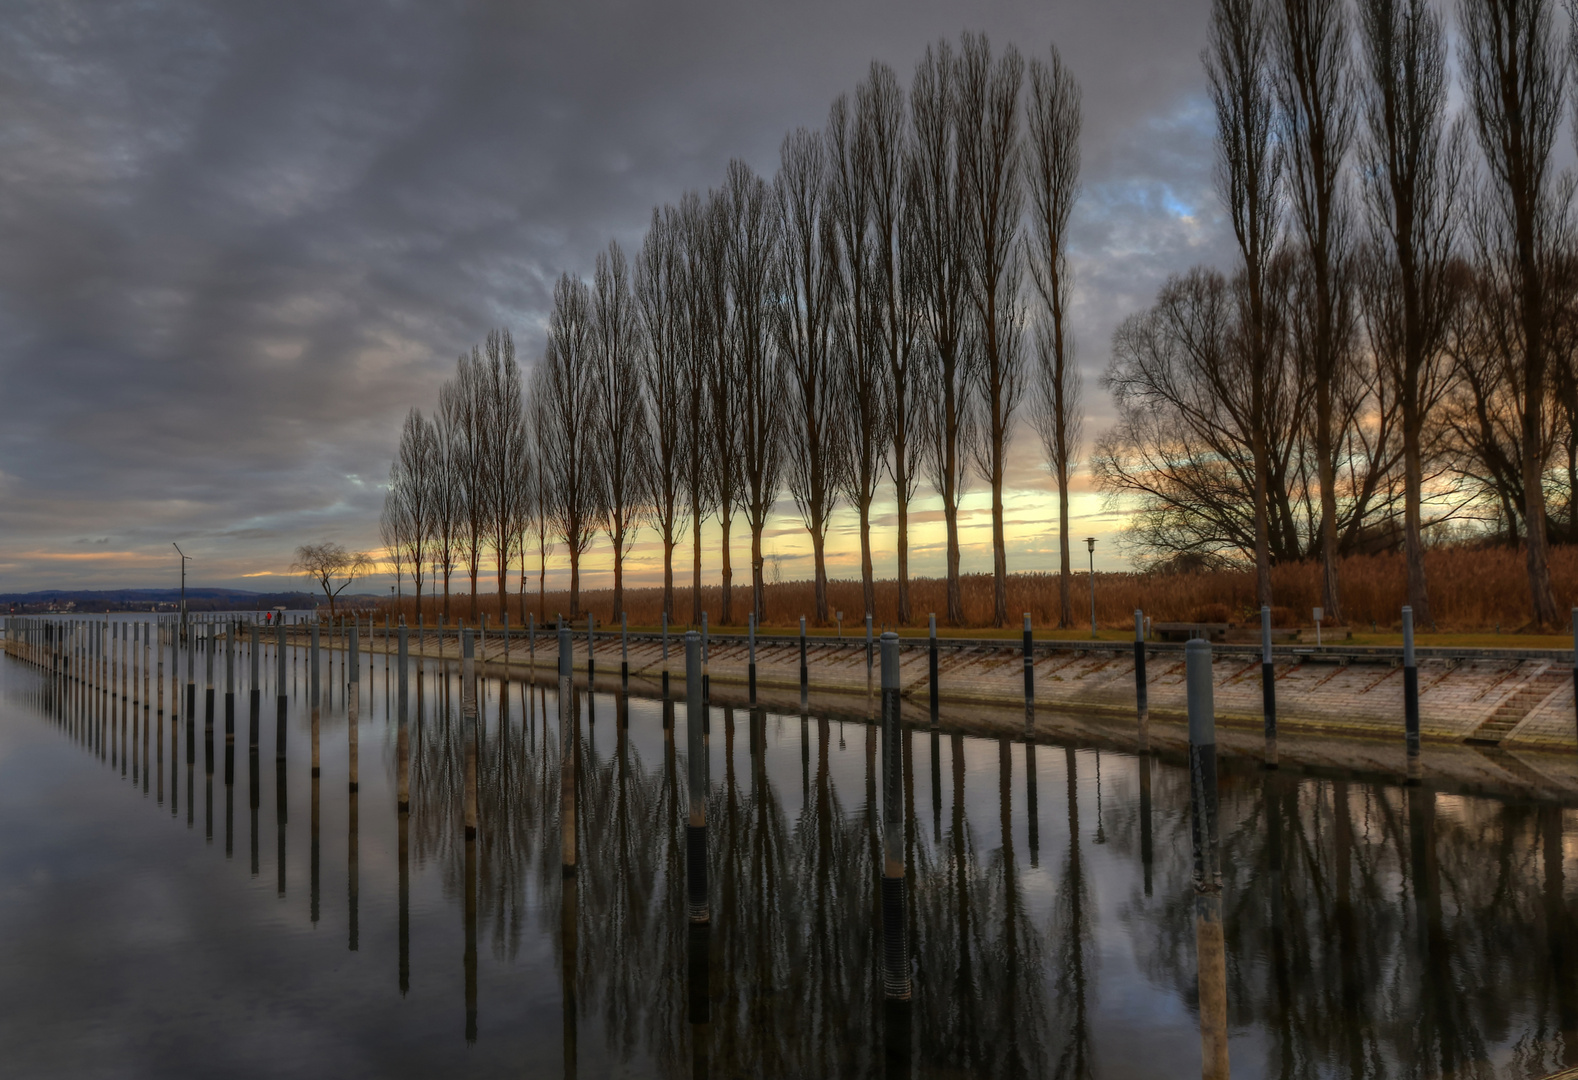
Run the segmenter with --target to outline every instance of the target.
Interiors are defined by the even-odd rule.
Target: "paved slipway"
[[[1136,722],[1133,643],[1036,642],[1033,712],[1025,709],[1023,652],[1018,641],[941,639],[939,652],[937,725],[943,729],[1016,738],[1071,739],[1182,755],[1187,747],[1182,645],[1148,644],[1147,678],[1150,722],[1144,735]],[[1571,652],[1419,649],[1418,654],[1424,780],[1460,789],[1578,800],[1578,726]],[[1277,648],[1275,656],[1280,757],[1284,767],[1339,769],[1395,778],[1405,773],[1403,671],[1398,648]],[[807,645],[808,695],[801,705],[798,638],[762,637],[757,640],[757,703],[775,712],[875,717],[878,699],[864,639],[810,638]],[[1216,646],[1213,672],[1219,746],[1229,754],[1255,758],[1263,746],[1261,663],[1258,647]],[[671,694],[683,700],[683,635],[671,633],[666,665],[657,636],[630,634],[627,646],[631,692],[658,694],[664,669],[670,672]],[[748,646],[742,637],[711,637],[707,667],[713,705],[746,706]],[[909,637],[903,641],[901,676],[907,725],[931,726],[928,641]],[[558,648],[552,634],[541,633],[533,666],[528,644],[519,633],[510,644],[510,675],[552,680]],[[622,647],[619,631],[599,632],[593,649],[595,687],[609,692],[619,688]],[[503,644],[496,633],[487,635],[486,674],[504,674]],[[575,638],[575,678],[586,685],[587,641],[582,631]],[[459,653],[451,632],[445,659]],[[425,654],[438,655],[430,632]]]

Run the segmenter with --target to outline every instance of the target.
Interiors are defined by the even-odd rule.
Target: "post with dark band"
[[[1271,612],[1269,606],[1262,605],[1261,611],[1263,711],[1264,719],[1265,751],[1264,766],[1269,769],[1278,768],[1275,674],[1272,646]]]
[[[1135,634],[1134,647],[1135,681],[1138,736],[1138,749],[1143,754],[1148,748],[1148,682],[1146,670],[1147,660],[1143,612],[1137,608],[1134,613],[1135,619]]]
[[[1417,786],[1420,782],[1420,729],[1418,695],[1418,672],[1415,654],[1413,614],[1410,606],[1403,606],[1402,619],[1404,643],[1403,673],[1404,689],[1406,764],[1406,784]]]
[[[884,858],[882,885],[884,993],[887,1000],[907,1000],[912,996],[907,935],[903,802],[903,753],[900,717],[900,667],[898,634],[888,631],[881,636],[881,696]]]
[[[1225,957],[1222,911],[1223,907],[1218,838],[1218,803],[1211,649],[1208,640],[1194,639],[1185,644],[1188,713],[1193,874],[1202,1059],[1202,1075],[1210,1080],[1227,1080],[1229,1073]]]
[[[708,781],[707,749],[704,734],[705,707],[702,688],[701,637],[694,631],[688,631],[685,638],[687,707],[688,805],[687,836],[687,914],[690,924],[710,923],[708,888],[706,801]]]

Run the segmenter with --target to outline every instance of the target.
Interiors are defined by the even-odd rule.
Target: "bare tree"
[[[539,593],[538,620],[546,624],[545,592],[546,562],[555,545],[551,530],[549,507],[553,478],[545,442],[551,427],[548,398],[548,384],[539,366],[535,371],[527,392],[526,413],[531,435],[527,452],[533,484],[530,490],[529,528],[535,531],[539,556]]]
[[[831,109],[826,138],[830,163],[829,214],[834,225],[832,317],[833,336],[830,400],[843,402],[830,408],[830,430],[837,430],[828,450],[841,458],[827,474],[838,477],[843,491],[858,512],[864,610],[875,612],[874,567],[870,532],[872,506],[882,479],[893,428],[892,387],[883,331],[883,262],[876,222],[881,168],[875,159],[887,118],[880,114],[885,102],[875,91],[876,72],[858,88],[853,117],[846,98],[840,95]],[[826,619],[825,604],[819,604],[819,617]]]
[[[1337,446],[1341,434],[1334,422],[1335,402],[1351,356],[1356,315],[1350,271],[1351,234],[1346,162],[1356,122],[1350,60],[1351,54],[1344,0],[1280,0],[1274,22],[1277,53],[1276,81],[1281,141],[1287,164],[1285,175],[1293,219],[1301,242],[1299,256],[1305,265],[1304,284],[1292,306],[1294,348],[1301,350],[1314,382],[1313,440],[1320,487],[1320,554],[1322,562],[1322,602],[1327,618],[1340,625],[1343,620],[1338,574]]]
[[[692,431],[685,423],[687,403],[686,386],[683,261],[681,226],[676,209],[667,206],[655,211],[637,263],[635,290],[642,329],[641,371],[649,437],[650,500],[653,518],[661,535],[664,554],[663,615],[673,620],[673,552],[684,532],[685,479],[689,457],[696,452]]]
[[[435,422],[435,440],[436,465],[433,497],[435,516],[433,547],[443,581],[443,618],[450,619],[451,578],[462,544],[467,516],[468,487],[465,481],[466,464],[463,441],[455,428],[462,422],[452,401],[446,409],[447,385],[440,393],[440,403]]]
[[[614,619],[623,614],[623,564],[639,526],[649,511],[649,435],[642,393],[642,372],[640,362],[640,328],[626,260],[617,243],[611,243],[606,253],[600,253],[596,259],[593,323],[594,386],[597,436],[595,446],[602,500],[603,528],[611,540],[614,576]]]
[[[496,569],[498,613],[502,622],[508,611],[507,573],[515,545],[523,541],[524,500],[530,496],[523,389],[513,341],[508,329],[489,332],[484,346],[482,366],[478,369],[479,413],[483,433],[478,453],[483,476],[481,487],[486,509],[483,517],[485,538],[494,555]]]
[[[351,552],[332,540],[313,544],[304,544],[296,549],[292,570],[305,576],[322,590],[331,607],[331,620],[334,616],[336,597],[356,580],[368,573],[374,563],[365,552]]]
[[[465,563],[470,583],[470,617],[474,622],[478,617],[478,579],[489,519],[489,504],[485,445],[487,432],[486,376],[480,351],[474,347],[470,354],[460,354],[455,375],[440,391],[439,429],[444,448],[446,468],[451,469],[458,514],[454,534],[455,550]]]
[[[410,527],[403,532],[405,561],[410,565],[416,593],[420,604],[425,569],[437,527],[439,488],[437,473],[440,466],[435,427],[414,407],[407,414],[391,475],[391,491],[400,501]]]
[[[1556,136],[1562,122],[1566,77],[1560,43],[1554,35],[1549,0],[1463,0],[1460,10],[1461,62],[1469,108],[1490,179],[1477,200],[1471,223],[1481,275],[1506,284],[1505,294],[1517,315],[1514,386],[1522,412],[1521,440],[1526,559],[1535,624],[1553,626],[1558,618],[1550,577],[1543,469],[1545,458],[1545,399],[1549,381],[1553,265],[1570,231],[1571,180],[1556,177],[1552,159]]]
[[[974,310],[979,356],[976,373],[982,431],[975,464],[991,488],[994,593],[993,626],[1004,626],[1007,620],[1006,559],[1003,489],[1015,413],[1025,382],[1019,227],[1023,197],[1020,139],[1020,92],[1025,67],[1019,52],[1010,45],[995,62],[985,35],[965,33],[956,70],[958,119],[956,133],[963,202],[966,210],[964,234],[970,298]]]
[[[407,538],[413,527],[407,508],[392,485],[386,492],[379,523],[380,539],[389,560],[392,564],[396,578],[396,601],[403,600],[403,580],[406,561]]]
[[[1423,553],[1422,516],[1425,459],[1423,432],[1431,407],[1442,399],[1448,381],[1443,346],[1450,311],[1446,296],[1454,237],[1452,208],[1458,187],[1460,154],[1449,149],[1445,126],[1448,86],[1444,27],[1429,0],[1361,0],[1359,9],[1366,137],[1361,146],[1362,173],[1375,254],[1363,296],[1371,348],[1386,368],[1401,409],[1404,486],[1404,545],[1409,603],[1421,625],[1432,625]]]
[[[591,298],[584,282],[565,274],[556,283],[547,344],[538,373],[544,427],[539,430],[539,442],[543,455],[544,511],[558,540],[565,545],[570,564],[570,618],[579,617],[580,561],[595,534],[602,513],[603,501],[593,444],[596,401],[596,381]]]
[[[917,277],[926,337],[923,398],[932,414],[927,441],[928,470],[943,502],[947,539],[947,617],[950,624],[959,626],[964,620],[959,564],[958,510],[968,479],[968,456],[974,429],[970,395],[976,350],[970,336],[968,301],[969,262],[965,232],[968,212],[958,153],[955,63],[952,49],[945,40],[928,47],[916,71],[911,93],[912,138],[907,166],[907,200],[912,222],[905,253]]]
[[[887,463],[894,485],[897,534],[897,620],[901,625],[911,622],[908,564],[908,511],[917,487],[925,441],[919,428],[923,405],[916,372],[921,356],[916,346],[921,327],[921,276],[911,237],[914,216],[908,202],[908,134],[904,92],[891,68],[873,61],[866,80],[857,89],[857,120],[869,150],[864,159],[870,200],[872,285],[880,353],[888,374],[887,398],[891,445]]]
[[[772,193],[765,181],[737,160],[730,163],[724,188],[727,203],[726,255],[730,297],[730,330],[737,409],[740,494],[751,536],[752,608],[758,620],[765,617],[762,538],[766,522],[782,486],[782,403],[787,393],[774,337],[779,235]],[[724,623],[731,622],[726,589]]]
[[[708,407],[711,468],[720,532],[720,624],[732,625],[732,547],[730,539],[733,521],[743,496],[742,451],[742,394],[740,325],[731,309],[731,248],[735,241],[731,233],[736,226],[731,188],[736,168],[749,172],[744,164],[731,161],[724,189],[710,191],[705,208],[706,225],[700,266],[704,301],[710,310],[713,341],[711,361],[704,370]]]
[[[1067,256],[1071,213],[1079,193],[1081,102],[1080,88],[1054,46],[1047,61],[1031,60],[1025,167],[1031,207],[1031,226],[1027,244],[1032,278],[1044,309],[1036,331],[1037,368],[1032,413],[1049,468],[1058,485],[1060,569],[1059,582],[1059,627],[1067,628],[1073,625],[1069,523],[1069,481],[1079,449],[1082,424],[1082,389],[1069,322],[1072,280]]]
[[[1217,181],[1242,258],[1242,302],[1247,306],[1242,324],[1249,395],[1249,421],[1254,474],[1254,546],[1258,604],[1271,604],[1268,483],[1271,466],[1267,410],[1273,346],[1267,276],[1277,247],[1281,212],[1279,192],[1280,160],[1275,147],[1275,106],[1270,54],[1270,22],[1264,0],[1213,0],[1205,62],[1217,124]]]
[[[689,502],[692,542],[692,625],[699,625],[702,615],[702,523],[719,505],[719,472],[710,433],[714,427],[708,376],[717,362],[718,335],[713,325],[722,317],[713,283],[714,268],[719,262],[706,204],[696,192],[687,192],[682,199],[679,217],[682,232],[684,316],[680,323],[682,367],[682,419],[693,449],[684,460],[684,489]]]
[[[833,342],[835,312],[840,291],[833,217],[825,146],[817,134],[801,128],[784,139],[774,190],[781,243],[776,293],[781,298],[776,308],[778,347],[784,357],[788,385],[788,484],[813,545],[815,614],[818,623],[829,620],[825,555],[826,536],[848,455],[844,410],[855,403],[840,398]],[[865,510],[862,515],[862,561],[869,579],[869,537]],[[840,104],[835,104],[830,139],[840,124]],[[840,333],[846,352],[858,347],[846,333]],[[880,447],[867,447],[867,455],[880,454]]]

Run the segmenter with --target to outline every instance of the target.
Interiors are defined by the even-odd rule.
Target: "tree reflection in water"
[[[882,813],[875,727],[846,719],[843,749],[830,718],[713,706],[708,799],[711,930],[693,936],[685,914],[685,708],[577,690],[577,877],[567,888],[560,869],[558,701],[549,687],[495,684],[475,733],[479,830],[469,852],[463,829],[466,735],[454,676],[419,678],[409,719],[411,811],[399,821],[401,989],[425,976],[405,963],[405,891],[410,877],[437,873],[466,936],[467,1033],[488,1040],[488,1022],[516,1005],[489,999],[478,966],[532,963],[532,942],[548,939],[565,998],[566,1064],[595,1052],[639,1072],[785,1077],[862,1075],[1096,1077],[1120,1073],[1163,1021],[1181,1052],[1156,1064],[1158,1075],[1193,1075],[1199,1046],[1169,1013],[1198,1010],[1187,772],[1178,761],[1105,751],[1097,804],[1094,752],[1048,741],[986,740],[927,729],[906,731],[902,744],[905,848],[914,993],[906,1021],[884,1008],[881,965]],[[1578,1063],[1578,949],[1562,806],[1262,768],[1223,757],[1218,782],[1229,1023],[1234,1071],[1283,1078],[1537,1076]],[[40,693],[65,734],[99,755],[103,736],[82,720],[94,701]],[[279,888],[284,890],[285,761],[275,773]],[[257,873],[258,760],[250,753],[251,871]],[[352,891],[386,887],[349,852]],[[384,739],[385,792],[395,789],[393,739]],[[363,830],[377,795],[359,802]],[[153,764],[163,781],[161,730]]]

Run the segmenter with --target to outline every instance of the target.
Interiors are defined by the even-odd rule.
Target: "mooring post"
[[[286,757],[287,665],[286,627],[282,615],[276,623],[276,693],[277,697],[276,760],[282,760]]]
[[[187,686],[186,691],[185,714],[190,728],[195,714],[195,689],[196,639],[195,628],[186,628],[183,634],[183,639],[186,649]]]
[[[1217,819],[1218,803],[1211,646],[1207,640],[1193,639],[1185,645],[1189,743],[1194,895],[1203,1077],[1224,1080],[1229,1076],[1228,1059],[1226,981]]]
[[[399,632],[399,654],[400,674],[398,682],[398,698],[396,715],[397,731],[397,811],[409,810],[409,753],[408,708],[409,628],[402,623]],[[357,677],[349,692],[352,721],[352,731],[350,744],[351,762],[350,782],[354,791],[359,783],[359,735],[355,732],[356,720],[359,716],[359,642],[356,633],[353,629],[349,647],[350,660]]]
[[[1135,638],[1134,645],[1136,692],[1136,702],[1138,722],[1138,749],[1143,754],[1148,748],[1148,682],[1146,672],[1147,653],[1145,643],[1144,616],[1140,608],[1134,611],[1135,619]]]
[[[528,615],[528,633],[529,665],[534,672],[535,666],[535,616],[533,612]]]
[[[462,709],[462,734],[465,752],[464,779],[464,838],[471,841],[477,836],[477,748],[476,744],[477,716],[474,646],[471,630],[461,621],[462,681],[461,695]]]
[[[694,924],[710,923],[707,874],[707,834],[706,801],[708,782],[707,746],[704,736],[706,707],[702,690],[703,664],[700,638],[694,630],[686,633],[687,731],[688,815],[687,828],[687,910],[689,921]]]
[[[480,618],[478,642],[477,641],[478,655],[477,659],[479,679],[486,681],[486,635],[487,613],[483,612]]]
[[[932,612],[929,616],[929,681],[930,717],[933,727],[939,723],[939,688],[938,684],[939,668],[939,658],[936,617]]]
[[[873,631],[872,615],[869,611],[865,614],[866,650],[866,656],[868,672],[868,688],[874,672]]]
[[[1277,769],[1279,764],[1277,738],[1275,670],[1272,647],[1272,620],[1270,606],[1264,604],[1261,609],[1262,665],[1263,706],[1265,747],[1264,768]]]
[[[704,609],[702,615],[701,638],[701,684],[703,703],[710,702],[709,639],[708,614]]]
[[[233,745],[235,738],[234,709],[234,641],[239,625],[233,617],[227,622],[225,640],[225,740],[227,745]]]
[[[884,960],[883,980],[885,997],[890,1000],[908,1000],[911,995],[911,985],[906,916],[906,874],[904,844],[904,794],[902,731],[900,719],[900,663],[898,634],[889,630],[881,636],[881,693],[884,859],[882,885]]]
[[[1026,732],[1033,730],[1035,719],[1034,662],[1034,651],[1031,613],[1025,612],[1023,616],[1023,672]]]
[[[670,676],[668,666],[669,653],[668,634],[668,611],[663,611],[661,618],[661,626],[662,694],[666,701],[669,694],[669,680]],[[1575,660],[1575,682],[1578,682],[1578,660]]]
[[[756,685],[757,667],[756,663],[755,612],[748,614],[748,688],[749,702],[754,705],[756,701]]]
[[[799,653],[800,657],[799,670],[800,688],[803,702],[808,692],[808,678],[806,628],[806,619],[803,614],[800,618],[799,631]]]
[[[250,626],[249,666],[250,670],[249,713],[249,749],[256,753],[259,743],[260,699],[259,668],[260,638],[260,627],[254,620]]]
[[[205,621],[202,639],[205,671],[205,738],[212,738],[214,723],[215,693],[214,668],[214,655],[216,651],[214,638],[217,627],[213,623]]]
[[[595,667],[594,650],[595,629],[594,616],[588,612],[587,619],[587,670],[588,692],[591,692],[594,682]]]
[[[508,611],[502,617],[503,654],[505,693],[507,689],[510,667],[510,658],[511,640]]]
[[[1405,738],[1407,758],[1406,784],[1415,786],[1421,782],[1420,767],[1420,730],[1418,696],[1418,673],[1415,655],[1413,614],[1411,606],[1403,606],[1402,619],[1404,643],[1403,667],[1405,707]]]
[[[561,621],[558,630],[558,675],[559,741],[561,762],[560,821],[562,877],[569,878],[576,874],[577,843],[576,828],[576,766],[578,722],[574,701],[572,668],[573,650],[570,627]]]

